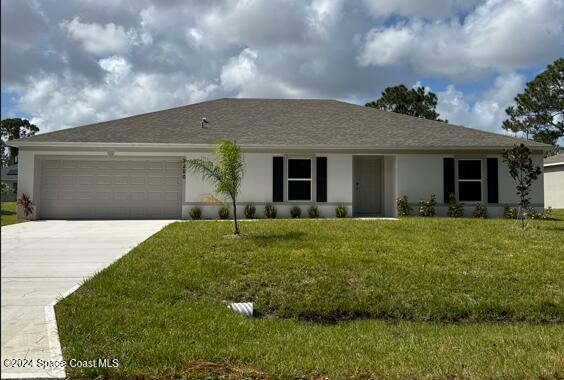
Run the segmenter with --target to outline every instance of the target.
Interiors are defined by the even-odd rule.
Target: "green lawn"
[[[1,226],[3,226],[22,222],[24,220],[18,220],[16,217],[16,202],[1,202]]]
[[[226,238],[231,226],[224,222],[181,222],[170,225],[91,280],[55,307],[65,359],[118,358],[121,366],[111,369],[68,369],[71,376],[188,376],[242,378],[350,377],[417,378],[441,378],[453,375],[470,378],[535,378],[564,376],[564,220],[533,221],[524,233],[515,221],[432,218],[408,218],[397,221],[323,220],[266,220],[242,224],[246,237],[239,239]],[[222,305],[223,300],[254,301],[257,318],[247,319],[237,316]]]

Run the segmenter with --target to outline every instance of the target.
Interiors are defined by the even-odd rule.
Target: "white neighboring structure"
[[[243,150],[246,166],[238,207],[241,218],[245,203],[255,203],[258,217],[263,217],[265,204],[274,203],[280,217],[288,217],[293,206],[302,207],[302,215],[307,215],[307,208],[316,204],[321,216],[334,217],[336,205],[345,204],[350,216],[396,216],[396,198],[406,195],[415,211],[421,199],[427,200],[434,194],[438,203],[436,215],[445,216],[450,193],[465,204],[467,216],[477,203],[487,206],[490,217],[502,216],[504,205],[516,206],[518,201],[514,184],[501,157],[502,150],[523,142],[531,148],[535,164],[541,166],[547,145],[450,124],[413,117],[331,100],[229,99],[221,99],[48,133],[8,142],[19,149],[18,194],[25,193],[34,201],[37,219],[188,219],[191,207],[200,206],[204,218],[217,218],[218,207],[205,202],[212,189],[200,176],[183,170],[182,160],[210,154],[216,142],[222,139],[234,140]],[[532,206],[540,210],[544,207],[543,181],[541,177],[532,185]]]
[[[558,154],[558,155],[550,157],[544,160],[544,202],[546,207],[559,208],[564,208],[564,154]]]

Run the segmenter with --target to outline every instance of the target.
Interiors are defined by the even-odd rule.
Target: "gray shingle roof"
[[[242,145],[320,146],[337,147],[392,148],[507,147],[524,140],[455,125],[432,121],[333,100],[234,99],[219,99],[170,109],[38,135],[20,141],[41,142],[131,143],[161,143],[212,144],[221,139],[231,139]],[[532,142],[527,142],[530,147],[544,148],[549,146]],[[210,123],[201,128],[201,117],[205,117]]]
[[[564,164],[564,153],[563,153],[548,157],[545,159],[544,160],[544,165]]]

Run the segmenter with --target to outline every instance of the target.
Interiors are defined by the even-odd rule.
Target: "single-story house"
[[[18,164],[14,164],[9,166],[1,168],[0,173],[0,182],[2,185],[1,201],[6,202],[11,202],[16,200],[16,195],[18,172]]]
[[[211,154],[214,144],[221,139],[234,140],[242,149],[247,164],[239,201],[241,206],[251,202],[257,206],[257,215],[262,217],[265,203],[272,203],[277,207],[279,216],[286,217],[293,206],[302,207],[305,215],[309,205],[317,205],[321,216],[335,216],[335,206],[344,203],[350,216],[396,216],[396,198],[406,195],[415,208],[420,200],[436,195],[438,215],[445,215],[450,193],[465,204],[467,216],[478,202],[487,206],[491,216],[501,216],[504,205],[516,206],[518,200],[513,182],[500,155],[503,149],[524,142],[532,149],[534,162],[541,167],[547,145],[455,125],[422,119],[333,100],[226,99],[218,99],[171,109],[42,134],[9,142],[19,148],[19,194],[27,193],[36,205],[36,217],[42,219],[114,218],[189,218],[190,208],[200,206],[204,218],[216,218],[218,206],[209,204],[206,198],[213,188],[197,174],[183,172],[183,160]],[[540,209],[544,207],[543,181],[541,177],[532,187],[532,205]]]
[[[544,160],[544,202],[547,207],[558,208],[564,208],[564,153],[549,157]]]

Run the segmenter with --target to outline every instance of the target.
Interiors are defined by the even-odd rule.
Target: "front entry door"
[[[382,176],[383,158],[376,156],[356,156],[354,160],[354,207],[355,215],[360,216],[373,216],[382,214]]]

